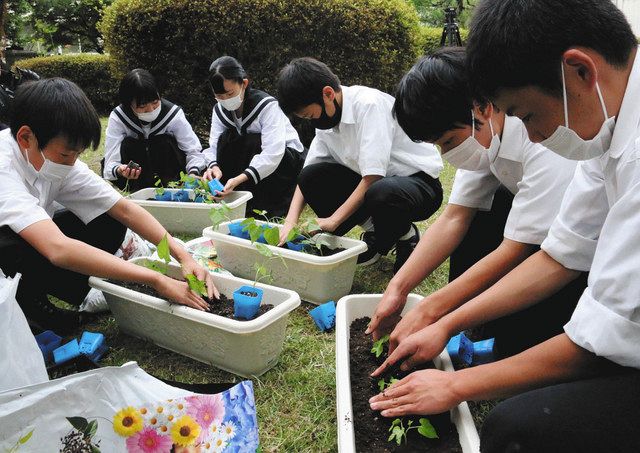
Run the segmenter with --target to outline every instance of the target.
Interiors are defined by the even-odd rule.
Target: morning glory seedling
[[[193,274],[189,274],[185,276],[187,281],[189,288],[197,294],[205,297],[208,295],[205,281],[199,279]]]
[[[376,357],[380,357],[382,355],[384,348],[383,349],[384,344],[388,342],[390,338],[388,334],[387,334],[375,342],[371,350],[371,352],[375,354]]]
[[[433,439],[438,438],[437,432],[430,422],[427,418],[420,418],[419,420],[420,426],[413,426],[413,421],[409,421],[406,428],[405,427],[402,419],[398,418],[393,421],[389,429],[390,435],[388,439],[389,442],[395,441],[397,445],[401,445],[402,442],[407,443],[407,436],[410,430],[417,429],[419,434],[424,437]]]

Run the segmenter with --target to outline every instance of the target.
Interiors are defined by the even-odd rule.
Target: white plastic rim
[[[339,453],[356,453],[354,425],[352,408],[349,353],[350,325],[355,319],[372,316],[378,303],[382,297],[381,293],[371,295],[354,295],[346,296],[339,300],[336,311],[336,372],[338,447]],[[467,403],[463,402],[451,411],[451,419],[458,429],[460,443],[464,453],[479,453],[480,439]],[[447,371],[453,371],[454,369],[446,349],[434,360],[435,367]],[[403,315],[421,300],[422,296],[415,294],[410,294],[407,299],[407,303],[401,315]]]
[[[220,204],[216,203],[195,203],[172,201],[168,201],[148,200],[155,197],[155,188],[145,188],[130,194],[127,198],[135,202],[139,205],[144,207],[151,206],[164,206],[170,208],[188,208],[202,210],[208,210]],[[253,198],[252,193],[247,191],[235,191],[225,197],[224,201],[230,209],[236,208]],[[191,200],[195,200],[195,192],[191,189],[168,189],[164,188],[165,192],[174,193],[183,190],[187,191]]]
[[[90,277],[89,284],[93,288],[133,301],[138,304],[162,311],[171,313],[176,316],[194,321],[232,333],[243,334],[258,332],[289,313],[300,305],[300,298],[295,292],[288,290],[258,283],[256,286],[265,289],[265,296],[272,292],[277,292],[285,295],[286,301],[275,306],[270,310],[257,318],[246,321],[240,321],[217,315],[200,311],[187,306],[171,303],[165,300],[125,288],[97,277]],[[217,287],[221,281],[232,283],[238,287],[245,285],[253,285],[252,281],[222,274],[210,273]],[[168,275],[173,277],[182,279],[179,265],[170,262]],[[136,264],[141,264],[148,259],[143,257],[130,260]]]
[[[367,246],[365,242],[350,238],[321,233],[316,237],[325,239],[330,242],[336,242],[336,246],[346,249],[341,252],[328,256],[318,256],[303,252],[265,244],[267,248],[285,258],[306,263],[321,265],[332,265],[343,261],[347,259],[360,254],[367,250]],[[255,245],[249,240],[229,235],[229,230],[228,226],[230,222],[223,222],[216,231],[212,227],[208,227],[203,230],[202,235],[213,240],[233,244],[246,249],[256,249]],[[274,226],[281,229],[283,225],[270,223],[269,226]],[[263,225],[267,224],[267,222],[256,220],[257,224]],[[245,219],[237,219],[232,222],[240,222]]]

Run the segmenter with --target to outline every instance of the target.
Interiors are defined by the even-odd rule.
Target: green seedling
[[[216,230],[219,228],[220,224],[226,221],[231,221],[230,216],[231,208],[223,201],[216,206],[212,208],[209,212],[209,217],[212,223],[213,229]]]
[[[391,434],[388,439],[389,442],[395,441],[398,446],[402,443],[407,443],[407,436],[410,430],[415,429],[424,437],[433,439],[438,438],[437,432],[430,422],[427,418],[420,418],[419,420],[420,426],[412,426],[414,421],[409,421],[406,428],[405,427],[402,419],[398,418],[392,421],[389,431]]]
[[[378,386],[381,392],[392,385],[396,382],[400,381],[392,376],[389,381],[388,383],[384,378],[383,378],[378,381]]]
[[[196,293],[204,297],[208,297],[206,282],[197,278],[194,274],[189,274],[185,276],[187,281],[189,288]]]
[[[384,351],[384,344],[388,342],[390,338],[388,334],[387,334],[375,342],[371,350],[371,353],[375,354],[376,357],[380,357]]]
[[[144,266],[150,269],[158,272],[162,274],[166,275],[167,271],[167,265],[171,260],[170,249],[168,240],[168,236],[166,232],[163,238],[157,245],[157,253],[159,258],[164,261],[164,265],[155,261],[145,261]]]
[[[155,182],[154,185],[156,187],[155,192],[158,195],[163,195],[165,191],[165,189],[163,186],[161,179],[158,178]]]

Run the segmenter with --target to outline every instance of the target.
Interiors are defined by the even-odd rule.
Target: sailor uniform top
[[[0,132],[0,178],[3,182],[0,191],[0,226],[8,226],[16,233],[39,221],[51,219],[54,213],[61,205],[73,213],[86,224],[108,211],[122,198],[120,194],[83,162],[77,159],[69,173],[62,181],[55,182],[42,178],[32,165],[28,162],[8,128]]]
[[[105,161],[103,177],[108,180],[116,180],[118,176],[117,171],[118,166],[127,162],[121,162],[120,146],[123,140],[127,137],[144,139],[158,135],[169,135],[175,138],[179,147],[186,155],[186,173],[200,173],[206,167],[201,144],[186,117],[181,107],[176,105],[165,99],[161,99],[161,112],[153,123],[145,123],[140,121],[131,108],[120,105],[111,112],[106,130],[105,147]]]
[[[544,240],[553,221],[557,215],[565,192],[574,175],[577,162],[563,158],[539,144],[532,143],[529,139],[526,129],[520,119],[506,115],[500,145],[497,149],[489,151],[490,168],[475,171],[457,170],[448,203],[487,211],[491,209],[494,195],[501,184],[515,196],[504,229],[504,237],[511,240],[528,244],[540,245]]]
[[[437,179],[443,168],[441,156],[434,145],[414,142],[406,135],[391,113],[395,99],[390,95],[376,89],[360,86],[342,86],[342,112],[340,124],[329,130],[316,130],[316,135],[311,144],[305,166],[321,162],[334,162],[344,166],[364,177],[369,175],[390,176],[408,176],[421,172]]]
[[[271,175],[278,167],[284,155],[286,147],[301,153],[305,150],[294,127],[281,109],[276,99],[265,92],[247,87],[243,104],[242,118],[238,118],[234,112],[225,109],[219,102],[213,108],[209,141],[209,148],[204,151],[208,169],[217,166],[218,142],[222,134],[229,130],[235,131],[240,136],[252,133],[261,134],[261,152],[252,158],[247,169],[243,172],[255,184]]]

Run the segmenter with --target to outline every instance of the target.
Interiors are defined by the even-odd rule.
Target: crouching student
[[[284,216],[293,196],[297,178],[303,164],[305,150],[296,131],[280,108],[275,98],[265,92],[252,88],[245,70],[234,57],[224,56],[215,60],[210,67],[209,82],[217,102],[213,110],[209,141],[210,147],[204,152],[209,167],[203,177],[208,180],[218,178],[224,185],[223,197],[235,190],[249,190],[254,196],[248,204],[248,213],[254,209],[265,210],[270,218]]]
[[[10,130],[0,131],[0,178],[3,182],[0,191],[0,267],[6,275],[22,274],[16,298],[32,326],[65,334],[78,327],[82,319],[77,311],[59,309],[48,301],[48,294],[79,307],[89,290],[88,275],[147,284],[169,300],[201,310],[206,308],[206,303],[190,290],[185,282],[172,279],[152,270],[125,261],[113,256],[122,242],[127,227],[157,245],[168,232],[145,210],[123,198],[105,181],[77,158],[89,146],[96,148],[100,141],[101,127],[98,116],[90,102],[77,85],[65,79],[53,78],[22,85],[16,92]],[[206,283],[209,295],[217,292],[208,273],[168,235],[171,254],[181,263],[183,274],[194,274]],[[54,203],[62,205],[66,210],[54,213]]]
[[[558,211],[566,189],[573,176],[576,164],[529,140],[525,127],[518,118],[506,116],[489,102],[476,100],[468,87],[464,48],[443,48],[422,59],[402,79],[397,89],[394,111],[400,125],[412,139],[434,143],[440,147],[443,158],[458,168],[447,208],[425,234],[413,254],[391,281],[377,307],[369,329],[376,339],[393,329],[390,340],[392,349],[404,338],[434,322],[488,288],[539,249]],[[487,337],[495,337],[497,351],[503,355],[512,355],[562,332],[562,327],[569,319],[586,285],[586,274],[566,288],[531,309],[486,325],[483,334]],[[426,297],[396,325],[409,293],[448,258],[450,257],[450,284]]]
[[[421,341],[404,340],[410,346],[405,355],[427,360],[445,347],[439,338],[534,304],[571,282],[581,271],[589,270],[588,285],[563,333],[508,359],[454,372],[416,371],[373,400],[372,408],[391,418],[410,413],[428,414],[445,411],[461,401],[497,398],[517,395],[499,404],[486,418],[481,432],[481,449],[484,453],[521,452],[640,452],[637,422],[640,412],[640,252],[640,162],[638,158],[640,134],[640,62],[637,39],[621,11],[612,2],[596,0],[566,0],[560,6],[553,0],[483,0],[476,8],[469,35],[467,64],[473,85],[506,112],[522,118],[531,138],[557,153],[580,162],[559,211],[540,250],[487,291],[427,328]]]
[[[359,264],[372,264],[394,247],[396,251],[395,272],[402,266],[418,242],[419,232],[413,222],[426,219],[438,209],[442,201],[442,188],[438,177],[443,167],[439,153],[433,145],[414,143],[398,125],[391,113],[394,101],[393,97],[376,89],[360,86],[342,86],[339,79],[325,64],[311,58],[302,58],[294,60],[282,69],[278,82],[280,101],[284,111],[309,120],[316,129],[316,135],[313,140],[282,230],[282,241],[295,225],[306,202],[318,216],[317,221],[323,231],[343,235],[359,223],[364,229],[363,238],[369,249],[358,257]]]
[[[106,130],[104,163],[102,172],[104,178],[115,183],[121,189],[128,188],[130,192],[153,186],[159,178],[163,185],[179,179],[181,172],[199,176],[205,168],[205,161],[200,142],[180,107],[161,97],[153,76],[145,69],[134,69],[122,79],[119,89],[120,105],[114,109],[110,115]]]

